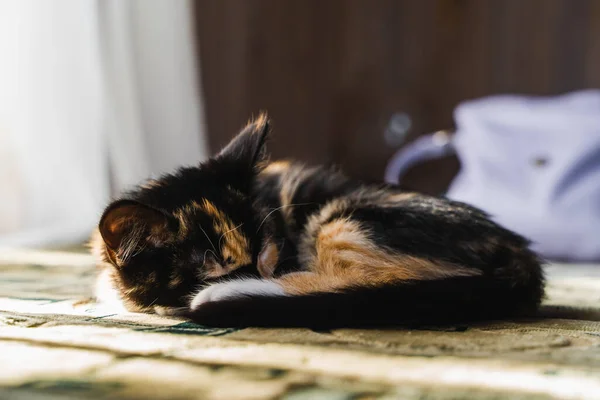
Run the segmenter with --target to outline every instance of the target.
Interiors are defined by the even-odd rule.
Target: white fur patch
[[[193,299],[190,305],[190,309],[194,310],[204,303],[217,301],[235,299],[251,296],[284,296],[286,295],[281,285],[271,280],[257,279],[242,279],[214,284],[200,291]]]
[[[101,271],[96,280],[95,289],[95,298],[98,303],[114,312],[119,313],[127,312],[127,311],[122,301],[118,290],[113,286],[112,279],[110,276],[110,272],[107,268]]]

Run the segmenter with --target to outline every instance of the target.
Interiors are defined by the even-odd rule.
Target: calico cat
[[[544,280],[539,258],[528,247],[528,240],[492,222],[484,212],[459,202],[402,191],[394,186],[363,184],[332,168],[306,166],[286,161],[269,162],[264,145],[270,130],[267,117],[263,115],[246,126],[219,154],[198,166],[186,168],[143,184],[110,204],[103,213],[92,247],[99,260],[98,298],[118,297],[128,310],[184,315],[202,324],[217,326],[306,326],[319,328],[419,324],[440,324],[515,316],[535,310],[543,297]]]

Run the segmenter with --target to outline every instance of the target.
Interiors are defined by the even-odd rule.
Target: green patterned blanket
[[[417,330],[363,330],[343,329],[324,332],[305,329],[212,329],[182,320],[143,314],[115,314],[90,301],[94,270],[91,258],[87,254],[74,252],[2,251],[0,255],[0,399],[116,399],[152,398],[177,399],[437,399],[474,398],[480,399],[600,398],[600,266],[552,265],[548,267],[549,282],[544,310],[547,318]]]

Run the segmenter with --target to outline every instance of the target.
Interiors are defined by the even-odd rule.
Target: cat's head
[[[277,247],[271,240],[269,214],[254,205],[251,189],[254,179],[267,162],[265,144],[269,131],[269,122],[264,114],[242,130],[220,153],[196,167],[183,168],[172,174],[147,182],[110,204],[103,213],[98,228],[98,239],[92,245],[107,267],[104,273],[109,276],[127,308],[136,311],[150,311],[160,307],[188,307],[190,298],[206,283],[225,275],[250,274],[271,275],[277,261]]]

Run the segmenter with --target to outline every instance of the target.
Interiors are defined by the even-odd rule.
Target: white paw
[[[128,312],[120,296],[120,292],[115,288],[114,283],[109,270],[106,268],[101,271],[96,280],[94,293],[96,301],[100,306],[105,308],[112,313],[124,313]]]
[[[153,308],[154,312],[158,315],[167,317],[174,316],[179,316],[188,310],[184,307],[170,307],[158,306],[154,306]]]
[[[256,295],[267,296],[284,296],[286,295],[282,287],[274,281],[258,279],[244,279],[214,284],[200,291],[193,299],[190,305],[190,309],[194,310],[204,303],[239,298]]]

